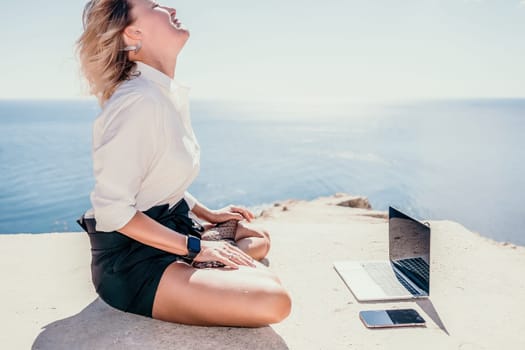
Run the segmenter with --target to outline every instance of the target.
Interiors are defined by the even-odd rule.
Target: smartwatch
[[[184,257],[186,261],[190,264],[191,264],[196,256],[200,253],[201,249],[201,242],[200,238],[197,237],[192,235],[187,235],[187,246],[188,254]]]

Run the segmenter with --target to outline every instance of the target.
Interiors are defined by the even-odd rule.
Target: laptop
[[[389,207],[389,217],[388,221],[389,233],[389,260],[379,261],[337,261],[333,264],[335,269],[358,301],[373,301],[424,298],[429,297],[430,257],[430,228],[428,224],[424,224],[412,218],[393,207]]]

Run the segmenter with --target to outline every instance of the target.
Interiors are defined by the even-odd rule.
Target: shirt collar
[[[158,84],[171,91],[175,91],[177,89],[184,89],[189,90],[189,86],[187,86],[176,79],[172,79],[167,75],[156,69],[140,61],[136,61],[136,71],[140,71],[141,76]]]

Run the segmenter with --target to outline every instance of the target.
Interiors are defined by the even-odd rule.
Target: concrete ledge
[[[364,203],[348,195],[339,194],[308,202],[292,200],[276,204],[255,221],[269,230],[272,235],[273,247],[269,257],[270,268],[277,272],[293,296],[293,311],[283,323],[256,329],[221,327],[196,327],[173,324],[115,310],[99,299],[91,285],[89,239],[83,232],[64,233],[0,235],[1,274],[3,279],[0,299],[1,321],[0,343],[4,349],[286,349],[420,349],[493,349],[499,348],[522,349],[525,343],[525,278],[525,248],[486,239],[454,222],[446,221],[430,221],[432,228],[431,297],[427,301],[358,303],[333,269],[332,261],[348,259],[381,259],[387,257],[388,231],[384,212],[338,205],[342,203]],[[427,321],[427,328],[367,330],[358,319],[359,310],[406,307],[416,308]]]

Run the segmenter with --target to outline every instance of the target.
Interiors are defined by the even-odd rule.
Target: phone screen
[[[370,328],[381,327],[389,327],[412,326],[425,326],[425,320],[420,316],[416,310],[412,309],[397,309],[395,310],[377,310],[361,311],[359,314],[361,319],[366,326]]]

